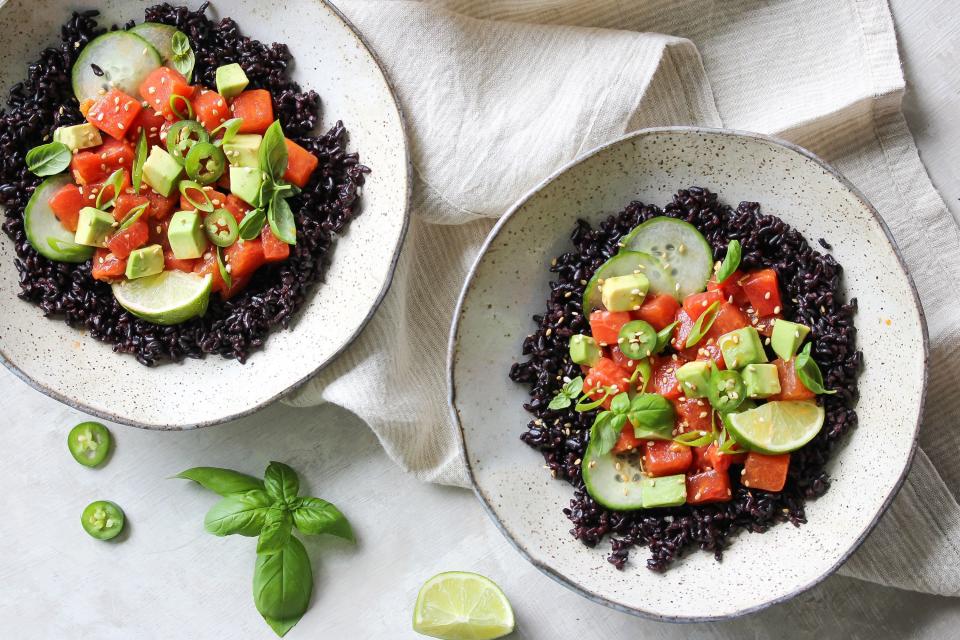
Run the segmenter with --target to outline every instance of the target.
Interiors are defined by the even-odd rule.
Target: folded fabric
[[[288,401],[302,407],[330,401],[348,408],[370,425],[394,461],[424,480],[465,486],[467,479],[445,403],[445,348],[452,311],[466,272],[494,219],[549,173],[597,145],[641,127],[677,124],[723,126],[775,134],[806,146],[837,166],[869,197],[892,229],[917,284],[929,323],[932,363],[922,447],[904,490],[860,551],[840,571],[848,575],[902,588],[960,596],[960,552],[952,541],[960,531],[960,467],[952,463],[960,444],[956,425],[960,399],[952,390],[960,373],[957,282],[960,278],[960,231],[928,179],[899,109],[904,87],[890,12],[882,0],[794,0],[762,4],[746,0],[711,3],[689,0],[625,3],[614,0],[454,0],[430,3],[348,0],[337,4],[358,27],[385,64],[408,119],[415,175],[413,219],[393,287],[373,321],[348,351]]]

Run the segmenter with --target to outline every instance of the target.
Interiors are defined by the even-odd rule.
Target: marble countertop
[[[77,465],[66,451],[66,430],[85,416],[38,393],[5,370],[0,370],[3,407],[0,422],[5,454],[0,562],[0,638],[66,639],[275,638],[253,607],[251,592],[255,540],[234,536],[220,539],[203,532],[203,515],[216,498],[193,484],[168,477],[193,465],[225,466],[260,475],[270,459],[284,460],[300,472],[305,491],[341,505],[359,534],[356,546],[328,537],[306,541],[316,574],[312,607],[288,638],[417,638],[409,628],[413,603],[421,582],[442,570],[472,570],[490,576],[505,589],[517,613],[518,638],[584,638],[713,638],[843,636],[851,638],[954,637],[960,620],[960,601],[895,590],[836,576],[792,601],[738,620],[711,624],[671,625],[635,618],[586,601],[535,570],[502,537],[469,491],[420,484],[389,462],[372,433],[353,416],[338,408],[298,409],[277,405],[231,424],[183,433],[162,433],[112,426],[118,446],[107,466],[94,471]],[[959,220],[960,204],[960,15],[953,0],[892,0],[909,89],[904,108],[933,181]],[[77,523],[82,506],[95,499],[113,499],[125,509],[130,524],[117,543],[101,543],[87,536]]]

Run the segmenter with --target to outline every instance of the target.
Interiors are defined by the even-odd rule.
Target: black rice
[[[648,569],[664,572],[675,559],[694,546],[713,553],[719,561],[731,535],[742,529],[759,534],[778,522],[805,523],[804,501],[825,494],[831,481],[824,467],[834,447],[858,422],[853,406],[857,398],[856,381],[863,358],[855,345],[856,331],[853,321],[857,301],[842,302],[840,291],[842,268],[832,257],[815,251],[799,233],[775,216],[762,214],[758,202],[743,202],[735,209],[720,203],[716,195],[701,187],[680,190],[663,209],[633,201],[618,215],[608,217],[595,229],[581,219],[570,234],[574,249],[556,258],[550,269],[556,274],[544,314],[534,316],[536,331],[524,340],[522,351],[528,358],[511,366],[510,379],[530,385],[531,400],[523,406],[535,416],[520,439],[541,452],[552,475],[567,481],[574,486],[574,497],[563,511],[573,524],[572,535],[592,548],[609,534],[612,548],[608,560],[622,570],[632,546],[649,546]],[[787,484],[780,494],[745,488],[733,477],[731,502],[619,513],[602,508],[585,491],[580,468],[596,411],[580,414],[570,409],[552,411],[546,407],[564,381],[582,374],[568,356],[568,341],[571,335],[591,332],[581,307],[582,291],[594,271],[618,250],[617,240],[643,221],[661,214],[685,220],[697,227],[711,244],[715,257],[722,259],[731,238],[742,242],[742,269],[775,268],[784,297],[784,316],[812,327],[813,355],[823,372],[827,387],[838,390],[837,395],[820,397],[826,412],[825,426],[811,442],[792,454]]]
[[[207,2],[196,11],[164,4],[146,9],[146,20],[174,25],[189,37],[196,56],[195,82],[214,87],[216,66],[239,62],[250,79],[250,88],[268,89],[273,97],[275,114],[288,136],[320,158],[320,165],[301,194],[290,201],[297,223],[297,242],[288,261],[260,268],[244,291],[226,302],[213,295],[206,315],[172,327],[156,326],[133,317],[116,302],[108,284],[92,279],[90,261],[79,265],[51,261],[38,254],[27,242],[23,226],[23,210],[39,180],[26,169],[24,158],[28,149],[47,141],[56,127],[84,121],[71,88],[70,71],[83,45],[106,30],[96,24],[97,11],[77,12],[61,28],[61,45],[43,50],[38,60],[29,66],[27,79],[11,89],[6,109],[0,112],[0,204],[7,209],[3,229],[14,242],[21,289],[20,297],[38,305],[46,316],[60,316],[71,326],[87,329],[93,337],[112,344],[115,351],[132,354],[145,365],[213,353],[245,361],[252,349],[262,346],[268,334],[277,327],[288,327],[313,285],[323,279],[336,234],[341,233],[356,215],[359,193],[369,169],[360,164],[358,154],[346,152],[347,133],[341,121],[319,138],[310,134],[319,121],[320,97],[313,91],[304,91],[288,77],[292,57],[285,44],[266,45],[242,35],[233,19],[225,18],[215,23],[205,16]]]

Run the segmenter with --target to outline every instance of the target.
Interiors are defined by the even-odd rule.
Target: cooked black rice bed
[[[272,329],[288,326],[314,284],[323,279],[335,237],[353,220],[367,167],[360,164],[357,153],[345,153],[347,133],[340,121],[322,137],[309,135],[319,121],[320,97],[313,91],[304,91],[287,76],[292,57],[285,44],[265,45],[242,35],[236,23],[228,17],[215,23],[205,17],[206,3],[196,11],[164,4],[146,9],[146,20],[174,25],[188,35],[196,55],[195,82],[211,87],[215,86],[215,68],[223,64],[239,62],[250,79],[250,88],[268,89],[273,96],[275,114],[287,135],[319,157],[320,165],[301,194],[290,201],[296,216],[297,242],[288,261],[259,269],[245,290],[226,302],[213,295],[206,315],[176,326],[162,327],[139,320],[118,306],[108,284],[91,279],[90,262],[78,265],[51,261],[39,255],[27,242],[23,225],[23,210],[39,180],[26,169],[24,158],[27,150],[48,140],[55,128],[84,121],[71,88],[70,69],[85,44],[107,30],[97,26],[97,11],[76,12],[61,28],[61,45],[43,50],[38,60],[30,65],[27,79],[12,87],[5,111],[0,111],[0,204],[6,208],[5,233],[14,241],[21,288],[20,297],[38,305],[46,316],[60,316],[71,326],[87,329],[92,336],[112,344],[115,351],[133,354],[144,365],[213,353],[245,361],[251,350],[262,345]]]
[[[649,546],[648,569],[664,572],[676,558],[694,546],[713,553],[719,561],[731,535],[741,529],[760,534],[778,522],[805,523],[805,500],[825,494],[831,481],[824,467],[834,447],[858,420],[852,407],[857,397],[856,382],[863,356],[855,348],[856,331],[853,322],[856,300],[843,304],[839,288],[843,268],[831,256],[814,251],[800,233],[775,216],[761,214],[759,203],[742,201],[735,209],[718,201],[717,195],[703,188],[693,187],[678,192],[664,209],[634,201],[616,216],[610,216],[595,229],[581,219],[570,234],[574,250],[557,257],[550,270],[556,274],[544,314],[534,316],[537,330],[523,341],[523,353],[529,359],[512,365],[510,379],[530,385],[531,400],[524,407],[535,416],[520,439],[541,452],[552,475],[567,480],[574,488],[574,497],[563,511],[573,524],[572,535],[591,548],[610,535],[612,551],[607,560],[622,569],[633,546]],[[775,268],[784,297],[784,316],[812,327],[813,354],[823,372],[827,387],[839,391],[835,396],[820,396],[826,412],[825,426],[812,442],[792,454],[787,485],[780,494],[744,488],[735,480],[732,500],[726,503],[626,512],[609,511],[593,501],[584,488],[580,466],[596,411],[579,414],[571,409],[552,411],[546,406],[562,385],[562,378],[581,375],[580,369],[568,358],[568,341],[571,335],[591,332],[580,306],[584,287],[594,271],[618,250],[617,241],[640,223],[660,214],[689,221],[705,235],[718,259],[722,259],[731,238],[742,242],[742,269]]]

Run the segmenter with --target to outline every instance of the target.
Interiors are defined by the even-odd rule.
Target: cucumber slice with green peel
[[[583,302],[583,314],[587,315],[594,310],[603,308],[600,285],[600,281],[607,278],[632,274],[638,272],[646,275],[650,283],[650,292],[657,293],[673,293],[675,288],[673,279],[658,260],[646,253],[635,251],[624,250],[619,252],[598,268],[586,286]]]
[[[607,508],[619,511],[637,510],[643,508],[641,483],[645,476],[640,465],[640,450],[628,455],[616,455],[609,452],[602,455],[596,455],[593,441],[588,445],[582,464],[582,474],[585,486],[591,497],[597,502]]]
[[[157,50],[161,57],[164,64],[173,58],[173,54],[171,41],[174,33],[176,33],[177,28],[173,26],[165,24],[152,22],[144,22],[133,27],[128,31],[141,37],[149,42]]]
[[[62,262],[81,263],[90,258],[94,252],[94,248],[75,243],[75,234],[62,225],[48,204],[52,196],[60,189],[72,180],[65,174],[49,178],[38,185],[25,208],[24,217],[24,226],[28,241],[37,252],[49,259]]]
[[[635,228],[621,240],[624,250],[644,252],[657,258],[675,281],[675,287],[671,294],[680,301],[691,294],[703,291],[713,271],[714,261],[712,250],[704,236],[692,225],[684,221],[664,216],[660,216],[651,219]]]
[[[101,95],[101,91],[108,91],[112,88],[116,88],[131,96],[137,96],[139,86],[152,71],[160,67],[162,62],[161,55],[151,43],[135,33],[122,31],[113,31],[100,36],[88,43],[81,52],[73,67],[72,74],[72,85],[75,96],[82,102],[87,99],[95,99]],[[100,69],[104,75],[96,75],[93,65]]]

